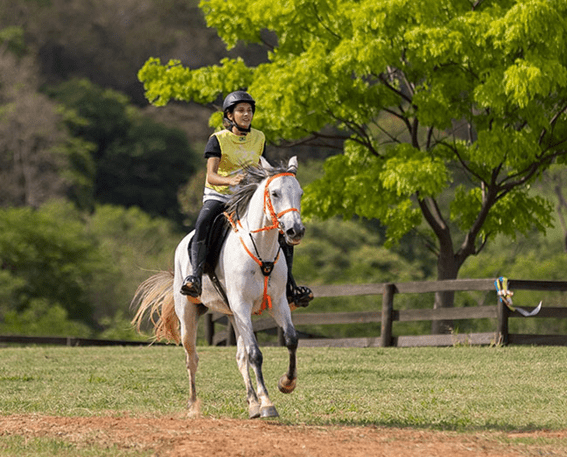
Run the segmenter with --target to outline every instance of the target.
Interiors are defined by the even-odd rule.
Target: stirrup
[[[202,290],[202,284],[201,277],[192,275],[190,275],[185,278],[182,286],[180,291],[182,295],[190,296],[196,298],[201,296]]]
[[[298,307],[306,307],[310,304],[308,303],[314,299],[313,292],[308,287],[304,286],[296,286],[291,295],[287,295],[288,303],[294,303]]]

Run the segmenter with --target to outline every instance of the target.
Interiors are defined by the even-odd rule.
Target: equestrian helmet
[[[223,106],[223,111],[225,114],[232,111],[235,106],[239,103],[249,103],[252,107],[253,112],[255,112],[255,101],[250,94],[244,91],[236,91],[226,95],[228,96],[224,99]]]

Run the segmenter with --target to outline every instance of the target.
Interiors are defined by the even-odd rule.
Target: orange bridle
[[[264,277],[264,288],[262,304],[258,314],[261,314],[263,310],[272,308],[272,300],[268,293],[268,288],[269,278],[273,269],[279,258],[280,248],[273,262],[266,262],[261,259],[258,252],[253,238],[252,233],[277,229],[282,233],[281,225],[278,219],[285,214],[294,211],[299,212],[298,208],[289,208],[276,214],[270,197],[269,188],[270,183],[276,178],[287,176],[296,176],[292,173],[281,173],[270,177],[267,181],[264,192],[264,211],[268,213],[272,223],[272,225],[248,232],[256,251],[256,255],[253,254],[247,246],[243,238],[238,234],[242,245],[245,250],[254,261],[259,265]],[[237,224],[242,228],[240,220],[234,221],[231,214],[223,213],[231,225],[235,233],[239,232]]]
[[[289,176],[296,176],[292,173],[281,173],[273,176],[268,179],[265,187],[264,194],[264,211],[268,213],[272,222],[272,225],[255,230],[250,233],[256,233],[260,232],[274,229],[278,229],[282,234],[281,225],[278,219],[285,214],[294,211],[299,212],[298,208],[289,208],[276,214],[270,197],[269,188],[270,183],[275,179],[280,177]]]

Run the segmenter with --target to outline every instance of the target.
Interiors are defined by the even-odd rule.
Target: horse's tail
[[[175,306],[173,294],[173,273],[169,271],[160,271],[141,283],[137,289],[131,304],[131,308],[138,308],[132,322],[140,333],[142,323],[147,315],[154,328],[155,339],[160,340],[164,339],[173,341],[179,345],[180,339],[179,320],[175,312]]]

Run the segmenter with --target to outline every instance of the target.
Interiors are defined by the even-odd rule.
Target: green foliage
[[[171,266],[175,245],[181,237],[174,229],[171,221],[151,217],[137,208],[128,209],[106,205],[98,207],[92,215],[84,215],[70,203],[52,202],[36,211],[29,208],[0,209],[0,331],[11,334],[92,336],[96,333],[107,338],[132,338],[135,334],[129,323],[129,305],[137,286],[149,275],[148,268],[165,269]]]
[[[87,338],[93,336],[93,330],[87,325],[77,320],[69,320],[69,315],[66,309],[58,304],[54,304],[46,299],[40,298],[30,300],[28,307],[22,311],[12,310],[5,313],[4,322],[0,324],[0,331],[5,334],[27,335],[34,336],[70,336]]]
[[[327,218],[339,213],[346,219],[352,218],[355,214],[369,219],[376,218],[388,226],[388,235],[397,240],[421,221],[420,214],[413,206],[410,200],[411,193],[406,190],[416,185],[424,187],[440,182],[439,175],[432,180],[419,183],[412,178],[420,173],[408,172],[405,164],[400,171],[399,166],[403,161],[403,150],[399,154],[394,154],[390,162],[373,156],[361,146],[348,141],[343,155],[333,156],[325,161],[325,176],[307,186],[303,204],[304,212],[308,219],[311,215]],[[421,169],[423,175],[428,175],[428,168]],[[399,182],[395,177],[400,177]]]
[[[375,248],[381,244],[380,236],[373,231],[354,221],[344,221],[336,218],[323,222],[308,222],[306,235],[303,241],[295,250],[294,265],[294,276],[303,282],[310,284],[332,284],[377,283],[393,281],[407,281],[423,279],[420,267],[397,254],[384,248]]]
[[[24,31],[22,27],[16,26],[9,26],[4,28],[0,28],[0,46],[7,48],[10,52],[20,57],[24,55],[27,49],[25,44],[24,35]]]
[[[150,58],[138,73],[139,80],[148,81],[145,85],[147,98],[157,106],[165,106],[171,99],[182,100],[194,100],[199,103],[205,104],[214,102],[220,93],[229,93],[232,87],[245,87],[249,85],[252,74],[240,57],[233,61],[227,58],[221,60],[221,65],[210,68],[206,67],[192,71],[182,66],[180,60],[172,60],[162,67],[160,60],[155,58]]]
[[[129,100],[125,95],[113,90],[100,87],[85,79],[73,79],[60,84],[56,87],[47,88],[47,93],[80,116],[79,120],[73,119],[73,122],[69,122],[69,127],[74,135],[92,143],[98,147],[94,157],[98,158],[104,154],[104,148],[127,134],[131,123],[128,117]]]
[[[240,60],[224,60],[221,65],[193,70],[172,62],[163,66],[158,59],[150,59],[139,73],[149,99],[162,106],[172,99],[211,102],[219,95],[244,86],[255,96],[259,108],[254,122],[273,141],[322,136],[323,127],[333,125],[347,141],[343,156],[328,158],[324,176],[306,188],[305,214],[324,218],[360,216],[379,219],[388,229],[389,242],[396,242],[424,221],[429,225],[444,265],[452,264],[454,278],[463,262],[476,251],[489,234],[525,235],[534,227],[542,232],[551,225],[551,206],[541,198],[534,198],[526,189],[551,163],[566,154],[567,118],[562,114],[567,91],[567,3],[547,0],[479,2],[474,3],[457,0],[414,2],[395,0],[381,1],[291,0],[276,5],[266,0],[247,1],[203,0],[201,5],[207,21],[231,49],[240,41],[267,44],[270,50],[267,63],[248,67]],[[446,226],[459,227],[460,233],[451,236]],[[452,182],[467,182],[453,194]],[[502,217],[502,209],[511,207],[515,210]]]
[[[65,311],[70,319],[93,324],[93,308],[84,289],[104,267],[104,260],[96,249],[95,240],[85,235],[82,221],[76,216],[60,218],[60,211],[55,204],[43,206],[38,212],[30,208],[0,209],[0,263],[3,282],[7,283],[10,292],[7,298],[7,310],[20,313],[30,309],[30,315],[21,317],[22,321],[33,321],[33,314],[40,316],[41,308],[60,307],[59,315],[63,317]]]
[[[565,259],[565,251],[562,237],[558,230],[554,230],[545,239],[534,231],[530,235],[513,240],[500,236],[480,254],[470,259],[462,270],[463,277],[486,278],[503,276],[514,279],[552,280],[565,281],[564,267]],[[509,324],[511,333],[536,334],[565,334],[567,330],[567,322],[563,319],[536,318],[512,318]],[[513,290],[514,294],[513,299],[514,304],[520,307],[535,307],[541,300],[543,307],[565,307],[564,293],[556,292]],[[491,293],[489,304],[494,304],[495,297]]]
[[[50,94],[80,117],[67,116],[70,129],[76,137],[95,145],[93,156],[96,168],[94,180],[94,197],[97,202],[131,207],[138,206],[151,215],[170,218],[178,223],[182,222],[176,193],[194,171],[196,159],[183,132],[154,122],[140,114],[129,102],[126,96],[110,89],[103,89],[84,79],[69,81],[48,90]],[[77,156],[78,166],[82,163]]]
[[[96,278],[90,289],[90,299],[96,310],[96,315],[106,335],[121,333],[132,335],[128,317],[130,315],[129,306],[137,286],[157,270],[164,270],[172,268],[175,247],[183,235],[176,230],[172,222],[164,219],[153,218],[136,207],[126,208],[108,205],[96,207],[95,212],[88,218],[85,229],[88,234],[97,240],[98,249],[108,263],[108,270]]]

